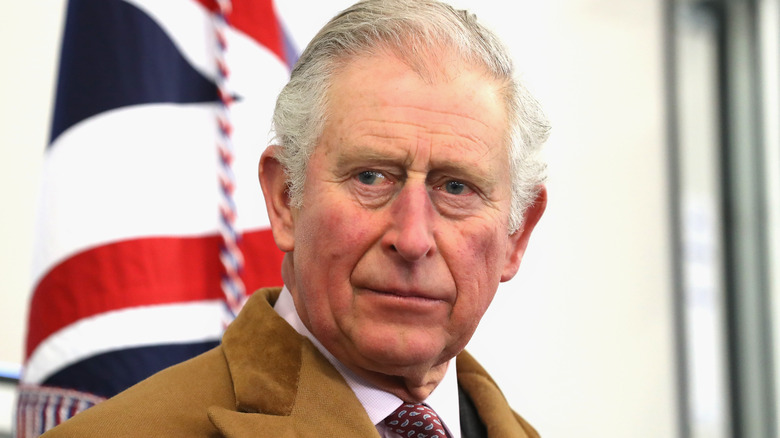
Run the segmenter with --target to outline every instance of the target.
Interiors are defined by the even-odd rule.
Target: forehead
[[[343,147],[346,140],[359,138],[380,145],[415,142],[407,146],[436,146],[436,156],[458,156],[468,150],[472,159],[474,154],[505,156],[508,130],[506,107],[500,83],[486,74],[482,69],[461,65],[453,60],[445,60],[434,66],[428,66],[423,75],[390,53],[352,59],[333,77],[328,94],[328,109],[324,135],[336,136]]]

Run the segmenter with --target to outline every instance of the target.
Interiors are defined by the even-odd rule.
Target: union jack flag
[[[270,0],[236,0],[226,3],[213,0],[69,0],[50,141],[45,154],[34,263],[34,280],[17,414],[16,436],[35,436],[84,409],[119,392],[159,370],[210,349],[218,343],[225,325],[225,248],[238,251],[237,280],[247,292],[267,285],[281,285],[281,253],[273,242],[257,177],[257,161],[269,138],[270,119],[276,95],[286,81],[296,55]],[[236,247],[225,243],[225,218],[229,219]],[[218,151],[221,136],[229,134],[230,156]],[[228,118],[220,112],[229,104]]]

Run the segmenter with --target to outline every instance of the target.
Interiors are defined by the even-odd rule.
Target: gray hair
[[[328,90],[333,77],[351,58],[374,55],[390,50],[422,76],[435,75],[436,60],[445,55],[454,56],[470,65],[483,68],[501,87],[505,100],[509,125],[507,139],[511,178],[511,205],[509,221],[510,234],[522,226],[524,210],[533,203],[545,178],[545,166],[538,153],[548,136],[548,123],[538,103],[514,76],[514,68],[506,49],[494,34],[477,22],[476,17],[466,11],[458,11],[446,4],[433,0],[363,0],[341,12],[322,28],[303,52],[291,74],[291,78],[278,97],[273,118],[274,143],[282,147],[277,159],[284,166],[292,207],[301,207],[307,163],[323,131],[327,114]]]

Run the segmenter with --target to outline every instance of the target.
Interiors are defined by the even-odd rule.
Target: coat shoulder
[[[220,345],[213,349],[194,358],[161,371],[112,398],[90,408],[46,433],[43,437],[96,437],[167,436],[171,437],[220,436],[208,417],[207,410],[215,406],[235,409],[235,398],[232,386],[225,382],[231,382],[230,374]]]

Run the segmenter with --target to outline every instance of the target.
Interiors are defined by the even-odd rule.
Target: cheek
[[[476,318],[480,318],[487,309],[493,298],[500,282],[500,277],[505,261],[505,245],[500,234],[486,230],[481,233],[470,233],[464,236],[457,245],[455,261],[449,265],[458,288],[458,298]]]
[[[352,276],[355,269],[371,245],[371,221],[366,218],[362,218],[359,212],[345,208],[338,208],[335,203],[327,204],[320,204],[303,207],[316,214],[302,214],[296,229],[298,244],[294,253],[297,281],[305,303],[309,329],[322,340],[339,336],[351,312],[353,304]]]
[[[296,263],[297,266],[307,266],[307,273],[303,276],[320,285],[342,286],[347,282],[355,266],[367,251],[372,243],[371,236],[371,219],[362,217],[360,213],[335,203],[328,204],[320,203],[317,205],[311,205],[310,210],[313,214],[301,215],[296,231],[296,241],[300,243],[295,252],[295,257],[300,259],[300,263]]]
[[[488,279],[497,283],[505,261],[506,247],[508,240],[508,235],[495,227],[484,226],[470,232],[461,234],[461,241],[457,244],[461,253],[459,259],[467,262],[472,270],[484,279]]]
[[[372,225],[371,218],[366,215],[347,208],[330,208],[322,211],[318,220],[310,226],[308,232],[311,237],[308,245],[320,245],[320,251],[326,251],[334,258],[355,258],[361,255],[360,251],[365,251],[370,242],[370,232]],[[325,244],[329,248],[322,248]]]

